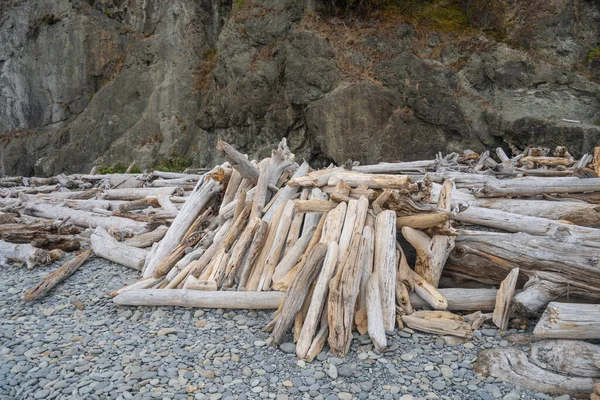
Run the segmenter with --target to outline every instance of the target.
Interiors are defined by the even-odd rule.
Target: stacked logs
[[[467,339],[488,319],[504,331],[513,317],[528,318],[544,312],[534,331],[535,337],[558,339],[600,339],[600,267],[596,251],[600,240],[600,148],[576,161],[565,148],[512,150],[511,158],[500,148],[494,154],[466,151],[423,161],[361,165],[351,162],[313,171],[305,161],[298,166],[284,139],[266,160],[252,161],[225,142],[219,142],[217,148],[227,161],[202,174],[130,175],[102,177],[80,175],[42,182],[44,186],[59,185],[62,191],[31,192],[11,177],[0,182],[7,182],[4,210],[20,209],[28,218],[82,228],[75,237],[99,256],[141,271],[142,279],[113,293],[118,305],[173,305],[211,308],[276,309],[273,320],[265,327],[276,347],[291,333],[300,359],[312,360],[327,343],[332,353],[342,358],[349,350],[354,330],[369,335],[377,351],[387,348],[387,332],[406,326],[421,331]],[[535,344],[556,363],[555,369],[541,367],[555,364],[533,357],[532,365],[525,354],[515,349],[497,349],[483,352],[477,361],[480,371],[505,379],[518,379],[523,386],[555,393],[590,394],[599,376],[598,346],[582,341],[556,340]],[[553,371],[566,372],[559,355],[584,348],[591,354],[580,367],[588,374],[567,378]],[[79,261],[74,261],[66,270],[79,268]],[[587,304],[570,304],[577,297]]]

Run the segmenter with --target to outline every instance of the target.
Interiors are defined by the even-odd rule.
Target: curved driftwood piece
[[[178,246],[189,228],[215,194],[221,190],[221,184],[210,179],[205,182],[199,181],[198,185],[190,195],[180,211],[175,218],[166,234],[159,244],[153,255],[152,259],[147,262],[143,271],[143,276],[146,277],[154,275],[155,267],[174,249]]]
[[[53,220],[58,219],[66,220],[75,225],[87,228],[88,227],[94,228],[98,227],[102,227],[108,230],[112,228],[122,232],[142,233],[146,231],[146,224],[126,218],[102,215],[86,211],[73,209],[54,205],[37,203],[31,204],[30,202],[25,209],[25,213],[32,216]]]
[[[291,326],[298,311],[300,311],[310,287],[310,282],[312,282],[320,271],[327,251],[327,246],[319,242],[312,250],[308,256],[306,262],[296,275],[285,296],[281,313],[278,317],[272,332],[273,346],[278,347],[285,333]],[[278,292],[264,292],[267,293],[280,293]]]
[[[86,250],[79,254],[74,258],[66,262],[56,270],[47,276],[38,284],[25,292],[23,300],[28,302],[36,300],[44,296],[52,289],[71,275],[83,264],[92,253],[92,250]]]
[[[9,262],[17,262],[26,264],[28,269],[49,264],[52,260],[48,251],[36,248],[28,244],[16,244],[10,243],[0,240],[0,265],[5,265]]]
[[[468,338],[472,338],[472,329],[470,325],[465,322],[463,317],[451,313],[446,311],[416,311],[412,314],[403,316],[402,319],[410,328],[430,333],[441,335],[450,335]]]
[[[132,247],[116,240],[102,227],[97,227],[91,237],[91,246],[96,256],[106,259],[135,270],[141,271],[148,253],[148,250]]]
[[[579,340],[542,340],[531,344],[531,359],[533,363],[544,369],[559,373],[583,377],[600,378],[600,346]]]
[[[397,269],[396,250],[396,213],[390,210],[386,210],[377,216],[375,229],[374,266],[374,271],[379,278],[379,287],[381,291],[382,309],[385,331],[391,331],[394,329],[396,312],[395,303],[396,273]]]
[[[333,276],[338,259],[339,245],[331,241],[327,247],[327,250],[321,271],[317,279],[310,302],[296,346],[296,353],[297,357],[302,359],[306,357],[311,345],[318,326],[327,295],[329,282]]]
[[[283,293],[274,291],[264,292],[211,291],[203,291],[180,289],[167,290],[161,289],[149,289],[137,290],[133,289],[125,292],[116,296],[113,300],[117,305],[142,306],[175,306],[205,308],[242,309],[277,309],[284,297]]]
[[[505,279],[501,283],[497,294],[496,303],[494,310],[492,319],[495,325],[499,327],[502,330],[507,330],[511,308],[511,303],[519,274],[519,268],[514,268],[509,273]]]
[[[387,346],[387,342],[381,304],[382,304],[381,291],[379,285],[379,276],[374,272],[368,280],[366,288],[366,305],[368,329],[368,333],[375,347],[379,351],[384,350]]]
[[[168,230],[168,227],[162,225],[153,230],[153,231],[141,234],[125,240],[123,243],[128,246],[140,248],[144,248],[149,247],[163,238]]]
[[[579,304],[551,302],[537,324],[534,330],[534,336],[541,338],[570,339],[600,339],[600,304]]]
[[[596,242],[583,240],[567,231],[564,236],[558,235],[553,237],[543,236],[534,236],[522,233],[502,233],[458,230],[459,234],[456,238],[456,247],[449,259],[445,269],[452,275],[471,279],[490,284],[499,284],[512,268],[519,268],[522,276],[537,274],[540,279],[568,285],[570,293],[596,298],[600,298],[600,265],[597,259],[598,249]]]
[[[595,382],[592,378],[570,377],[549,372],[529,362],[525,353],[515,348],[502,348],[500,349],[488,349],[480,352],[474,366],[476,371],[485,375],[494,377],[526,388],[534,391],[556,396],[567,394],[576,398],[587,398],[593,391]]]
[[[534,315],[545,308],[550,302],[567,293],[568,289],[568,285],[562,282],[554,282],[542,279],[536,274],[532,274],[521,292],[515,295],[513,298],[511,307],[514,313],[522,316],[529,317]]]

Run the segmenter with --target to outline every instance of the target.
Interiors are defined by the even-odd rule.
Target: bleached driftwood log
[[[525,353],[515,348],[500,348],[498,349],[488,349],[479,353],[475,365],[475,370],[487,376],[492,376],[511,383],[516,384],[534,391],[556,396],[567,394],[576,398],[584,398],[589,396],[595,386],[593,378],[570,377],[549,372],[529,362]]]
[[[513,268],[502,282],[498,291],[495,308],[493,314],[493,323],[502,330],[507,330],[511,308],[511,303],[519,274],[519,268]]]
[[[145,198],[150,196],[155,197],[162,195],[166,196],[177,195],[183,195],[183,189],[176,187],[167,187],[165,188],[136,188],[114,189],[107,190],[102,194],[102,198],[106,200],[136,200]]]
[[[388,174],[393,173],[399,173],[411,171],[419,171],[425,169],[433,169],[436,165],[436,160],[424,160],[420,161],[391,163],[384,162],[372,165],[353,166],[352,171],[364,173],[380,174],[384,173]]]
[[[446,300],[447,304],[446,310],[455,311],[489,311],[494,309],[496,299],[497,289],[475,289],[453,288],[437,289],[441,296]],[[410,303],[414,309],[418,309],[431,306],[416,293],[409,293]]]
[[[368,332],[368,324],[367,301],[366,297],[368,281],[373,272],[374,252],[374,230],[369,226],[365,226],[363,229],[359,258],[360,274],[360,283],[355,316],[355,322],[357,329],[362,336]]]
[[[412,314],[403,316],[402,319],[410,328],[440,335],[450,335],[468,338],[472,338],[472,327],[465,322],[463,317],[451,313],[446,311],[416,311]]]
[[[351,187],[356,187],[364,185],[370,188],[379,189],[377,188],[406,189],[411,182],[411,178],[406,175],[367,174],[357,172],[346,171],[342,172],[337,172],[332,174],[326,183],[331,186],[335,186],[342,180]]]
[[[223,141],[219,141],[217,144],[217,150],[223,152],[227,160],[231,165],[235,169],[245,178],[249,180],[252,184],[256,185],[258,181],[260,173],[258,169],[242,154],[234,148],[229,144]]]
[[[91,246],[96,256],[112,261],[119,264],[136,270],[141,271],[147,255],[149,251],[139,248],[133,247],[117,241],[102,227],[97,227],[91,237]]]
[[[390,331],[394,330],[396,313],[395,302],[396,270],[397,266],[396,253],[396,213],[390,210],[386,210],[377,216],[375,231],[374,264],[374,271],[379,278],[379,287],[381,291],[382,309],[385,330]]]
[[[475,194],[479,197],[523,197],[547,194],[578,193],[600,191],[600,178],[578,179],[580,178],[565,178],[541,179],[535,180],[531,179],[496,180],[485,183],[482,189]]]
[[[149,247],[153,244],[161,240],[165,235],[168,230],[168,227],[162,225],[153,230],[153,231],[141,234],[125,240],[123,243],[128,246],[140,248],[144,248]]]
[[[600,346],[579,340],[542,340],[531,344],[531,359],[533,363],[544,369],[559,373],[583,377],[600,378]]]
[[[11,262],[16,262],[26,264],[28,269],[31,269],[37,266],[41,266],[51,263],[51,258],[48,251],[36,248],[28,244],[16,244],[10,243],[0,240],[0,265],[4,266]]]
[[[522,291],[514,296],[511,307],[516,314],[527,317],[534,315],[545,308],[550,302],[567,293],[568,289],[568,285],[563,282],[554,282],[542,279],[535,273],[530,275],[529,278]]]
[[[137,290],[133,289],[125,292],[116,296],[113,301],[119,305],[142,306],[175,306],[205,308],[242,309],[277,309],[284,297],[283,293],[274,291],[260,292],[211,291],[201,291],[181,289],[166,290],[162,289],[149,289]]]
[[[136,234],[145,232],[147,228],[145,223],[136,221],[126,218],[114,216],[109,216],[101,215],[86,211],[80,210],[76,210],[66,207],[62,207],[48,204],[36,203],[33,204],[29,203],[25,209],[25,213],[36,217],[55,220],[58,219],[66,220],[75,225],[83,227],[92,227],[90,228],[102,227],[106,229],[111,229],[123,232],[130,232]]]
[[[300,238],[284,256],[276,267],[272,278],[273,282],[277,282],[297,264],[300,258],[305,252],[312,238],[315,233],[316,227],[314,227],[308,231],[300,237]]]
[[[281,204],[286,202],[292,198],[298,191],[300,187],[294,187],[286,185],[277,192],[275,201],[273,203],[265,214],[263,218],[266,222],[270,221],[277,207]],[[297,178],[303,176],[308,172],[309,168],[308,163],[304,162],[295,172],[292,178]]]
[[[381,304],[382,304],[381,294],[381,290],[379,286],[379,275],[374,272],[368,280],[366,288],[366,308],[368,329],[368,333],[376,349],[380,351],[384,350],[387,346],[387,340],[385,334],[385,330]]]
[[[240,271],[240,276],[238,286],[238,290],[244,289],[252,271],[252,267],[260,253],[266,240],[268,235],[269,227],[267,223],[261,220],[253,238],[249,249],[247,253],[244,257],[241,266],[239,267]]]
[[[52,289],[71,275],[83,264],[92,253],[92,250],[86,250],[79,254],[74,258],[66,262],[56,270],[44,278],[40,283],[26,291],[23,297],[24,301],[30,302],[38,299],[44,296]]]
[[[431,307],[436,310],[446,310],[448,307],[448,302],[445,296],[435,287],[414,271],[410,270],[409,272],[411,276],[414,289],[417,295],[425,301]]]
[[[541,338],[570,339],[600,339],[600,304],[579,304],[551,302],[537,324],[534,330],[534,336]]]
[[[199,181],[197,186],[191,194],[174,220],[166,234],[160,242],[156,250],[153,255],[152,259],[148,260],[143,270],[143,277],[152,276],[156,267],[179,243],[190,226],[196,219],[202,210],[217,192],[221,191],[221,184],[212,180],[209,180],[203,183]]]

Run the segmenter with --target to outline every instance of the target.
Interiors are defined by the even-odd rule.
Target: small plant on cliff
[[[209,89],[210,85],[210,77],[212,72],[217,64],[218,58],[218,52],[214,49],[207,49],[203,54],[201,59],[199,68],[194,71],[193,73],[195,84],[195,89],[201,92],[205,92]]]
[[[153,168],[155,170],[167,172],[181,172],[190,166],[191,166],[191,161],[185,156],[181,154],[174,152],[167,158],[161,160],[159,165]]]
[[[233,11],[237,11],[243,8],[244,8],[245,4],[245,0],[234,0],[232,8]]]
[[[104,165],[98,166],[98,174],[120,174],[125,173],[128,167],[128,166],[121,163],[116,163],[112,165]],[[131,173],[141,173],[141,171],[137,165],[135,165],[130,172]]]
[[[586,60],[588,63],[600,58],[600,46],[590,50],[588,53]]]

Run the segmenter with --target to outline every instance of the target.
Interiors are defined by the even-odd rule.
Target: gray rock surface
[[[600,5],[597,1],[539,0],[493,2],[493,12],[471,14],[473,24],[486,30],[442,31],[406,23],[334,17],[326,2],[301,0],[180,0],[118,0],[5,0],[0,2],[0,175],[40,175],[86,171],[93,165],[129,164],[134,158],[141,167],[152,167],[175,156],[203,167],[220,160],[213,147],[219,138],[229,141],[252,156],[264,157],[283,136],[288,138],[293,151],[316,165],[353,159],[365,163],[432,157],[437,151],[476,150],[498,146],[565,145],[577,156],[600,144],[600,57],[589,57],[600,44]],[[563,119],[582,121],[568,124]]]

